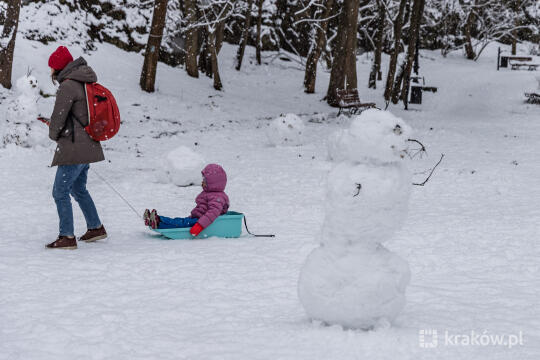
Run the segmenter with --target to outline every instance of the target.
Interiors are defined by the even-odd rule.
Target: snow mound
[[[326,210],[323,225],[323,243],[328,246],[337,245],[342,246],[361,243],[371,247],[390,239],[401,226],[407,215],[408,203],[411,187],[411,174],[408,168],[399,163],[388,166],[379,166],[371,164],[355,164],[344,162],[336,166],[329,174],[328,178],[325,204]]]
[[[270,123],[267,132],[267,136],[270,142],[273,146],[283,145],[288,146],[297,146],[302,144],[305,125],[302,119],[294,114],[290,113],[285,115],[281,115]]]
[[[200,183],[202,180],[201,172],[206,163],[203,157],[188,147],[184,146],[180,146],[167,154],[162,161],[161,165],[161,169],[158,170],[157,177],[158,182],[165,183],[171,183],[180,186],[188,186]]]
[[[3,119],[0,129],[0,145],[4,146],[10,143],[24,147],[44,146],[49,143],[48,134],[48,130],[45,125],[36,119],[38,114],[37,102],[40,97],[38,83],[37,79],[33,76],[28,74],[17,79],[15,86],[15,91],[12,98],[8,100],[6,112],[2,115]]]
[[[405,289],[410,279],[410,270],[406,261],[389,251],[381,245],[375,251],[356,248],[339,251],[335,248],[330,249],[323,246],[316,249],[309,255],[302,269],[299,284],[299,297],[309,317],[331,324],[339,324],[347,328],[369,329],[381,322],[392,322],[405,306]]]
[[[411,137],[412,131],[410,127],[401,119],[389,112],[375,109],[369,109],[362,112],[352,120],[350,128],[346,130],[340,130],[330,136],[328,145],[329,155],[331,159],[337,162],[346,160],[354,162],[367,161],[385,162],[394,161],[405,156],[405,152],[408,147],[407,140]]]

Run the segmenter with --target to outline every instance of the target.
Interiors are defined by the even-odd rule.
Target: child
[[[162,216],[158,216],[156,210],[149,211],[149,209],[145,210],[144,217],[145,225],[161,229],[172,228],[191,227],[190,232],[193,236],[197,236],[201,231],[207,227],[220,215],[227,213],[229,206],[229,199],[224,190],[226,185],[227,179],[226,173],[220,165],[214,164],[208,164],[202,171],[203,180],[202,185],[203,191],[196,197],[195,201],[197,205],[191,212],[190,217],[184,218],[170,218]]]

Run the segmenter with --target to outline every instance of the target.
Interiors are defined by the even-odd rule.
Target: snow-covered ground
[[[12,146],[0,150],[1,194],[0,220],[0,359],[452,359],[537,359],[540,355],[540,282],[539,278],[540,190],[540,107],[523,103],[523,91],[536,89],[535,71],[495,71],[495,47],[488,48],[478,62],[466,61],[458,52],[445,59],[434,52],[422,52],[421,69],[429,85],[439,86],[436,94],[424,94],[424,104],[404,112],[401,105],[388,109],[414,127],[416,137],[428,147],[429,158],[412,163],[416,172],[427,169],[444,153],[444,160],[426,187],[413,187],[407,220],[395,238],[384,245],[410,262],[412,276],[405,309],[393,325],[366,332],[309,322],[297,297],[298,272],[308,253],[317,246],[323,214],[324,183],[332,164],[327,160],[326,139],[333,130],[347,126],[347,119],[335,119],[335,112],[322,101],[329,75],[320,71],[316,95],[306,95],[302,90],[303,73],[296,63],[276,60],[260,67],[253,65],[251,47],[241,73],[233,70],[234,48],[226,45],[220,55],[224,92],[213,91],[210,78],[190,79],[182,69],[159,65],[156,94],[142,93],[137,85],[143,57],[104,44],[87,59],[102,83],[116,93],[124,123],[119,136],[104,144],[108,161],[91,166],[142,212],[148,206],[168,215],[185,215],[192,207],[200,187],[180,187],[155,180],[169,151],[186,145],[211,162],[221,163],[230,175],[227,190],[233,210],[245,212],[252,232],[277,234],[275,238],[214,239],[195,241],[165,241],[146,229],[139,218],[92,172],[88,184],[110,237],[104,242],[80,245],[77,251],[50,251],[43,246],[57,236],[57,215],[51,194],[55,168],[49,168],[53,147],[29,149]],[[18,40],[15,55],[15,80],[31,67],[44,92],[54,92],[48,76],[47,57],[55,46]],[[303,145],[292,147],[269,146],[266,128],[274,118],[287,113],[299,114],[306,124]],[[523,346],[457,345],[455,335],[471,335],[471,330],[482,335],[523,335]],[[381,83],[376,91],[366,89],[370,60],[363,54],[358,63],[361,99],[382,104]],[[437,329],[439,342],[437,348],[421,348],[418,331]],[[75,205],[76,234],[86,231],[83,216]],[[50,115],[53,97],[37,102],[42,115]],[[445,332],[452,336],[445,345]]]

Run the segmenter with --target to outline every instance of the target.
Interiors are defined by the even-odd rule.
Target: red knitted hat
[[[60,70],[64,69],[66,65],[73,61],[73,57],[72,56],[67,48],[63,46],[59,46],[51,55],[49,58],[48,65],[52,68],[56,70]]]

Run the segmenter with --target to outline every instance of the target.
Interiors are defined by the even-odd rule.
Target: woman
[[[88,122],[88,111],[84,83],[97,81],[97,76],[82,57],[74,60],[67,48],[60,46],[50,57],[48,63],[53,81],[60,84],[56,96],[55,106],[50,120],[49,137],[58,144],[51,166],[58,166],[52,194],[56,204],[59,218],[59,235],[57,239],[45,247],[55,249],[77,249],[77,244],[74,234],[73,216],[70,193],[78,203],[84,215],[88,230],[79,240],[89,242],[106,238],[107,234],[98,215],[95,205],[86,188],[87,178],[90,163],[97,162],[104,160],[104,155],[100,143],[91,139],[84,129]]]

